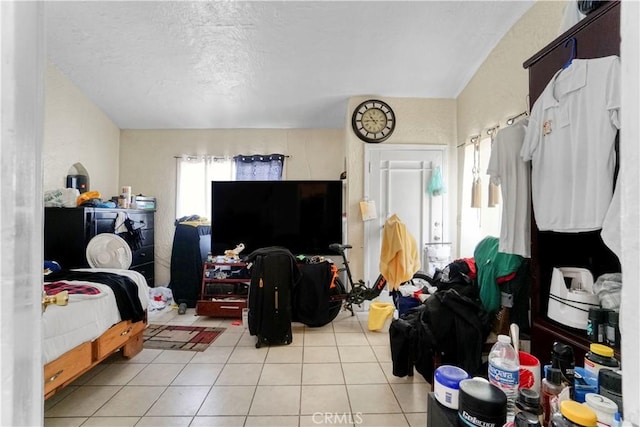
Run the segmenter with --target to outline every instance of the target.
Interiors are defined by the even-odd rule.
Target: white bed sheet
[[[68,283],[89,284],[100,289],[102,293],[96,296],[77,295],[73,294],[69,296],[69,304],[64,306],[49,305],[42,316],[43,326],[43,350],[44,364],[51,362],[66,352],[87,341],[93,341],[115,324],[121,321],[114,294],[110,287],[97,283],[81,281],[68,281]],[[149,288],[143,275],[133,270],[107,269],[78,269],[84,271],[116,273],[130,278],[138,285],[138,293],[142,306],[146,310],[148,306]]]

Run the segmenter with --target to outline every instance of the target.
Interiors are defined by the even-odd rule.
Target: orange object
[[[100,199],[101,197],[101,193],[97,191],[90,191],[88,192],[83,193],[77,198],[76,202],[78,206],[87,201],[93,199]]]
[[[335,264],[331,264],[331,268],[332,276],[331,280],[330,289],[332,289],[336,287],[335,280],[337,279],[338,275],[338,269],[336,265]]]

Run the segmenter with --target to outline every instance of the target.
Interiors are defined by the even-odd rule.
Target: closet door
[[[619,260],[603,243],[599,231],[580,233],[559,233],[547,231],[539,231],[535,223],[535,210],[532,219],[531,297],[532,341],[532,353],[544,363],[550,361],[550,352],[554,341],[561,341],[573,346],[576,360],[580,360],[588,349],[589,343],[585,331],[570,328],[553,321],[547,317],[549,291],[553,267],[568,266],[587,268],[591,271],[595,279],[604,272],[621,271]],[[620,2],[612,1],[595,11],[530,58],[522,65],[529,70],[529,88],[531,107],[533,105],[556,72],[567,62],[571,54],[570,44],[566,47],[567,41],[573,37],[576,41],[576,58],[588,59],[620,54]]]
[[[523,67],[528,69],[529,75],[529,86],[530,104],[533,105],[555,73],[567,62],[571,54],[571,46],[563,47],[572,36],[576,39],[576,57],[584,59],[595,58],[613,55],[620,55],[620,1],[612,1],[598,9],[561,35],[533,56],[523,63]]]

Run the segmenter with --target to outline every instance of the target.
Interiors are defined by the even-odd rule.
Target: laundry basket
[[[433,277],[436,269],[443,270],[451,261],[451,243],[443,242],[436,242],[432,243],[426,243],[424,248],[423,257],[423,269],[429,275]]]

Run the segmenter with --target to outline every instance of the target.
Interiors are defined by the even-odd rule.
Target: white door
[[[427,192],[429,182],[436,167],[440,166],[442,175],[446,177],[447,167],[447,147],[438,145],[383,145],[376,146],[366,145],[365,150],[365,184],[364,193],[367,200],[374,202],[377,210],[377,218],[365,222],[364,252],[365,256],[365,282],[372,283],[378,277],[382,233],[385,221],[393,214],[398,215],[416,241],[422,262],[425,243],[448,241],[447,225],[442,223],[447,217],[446,196],[430,196]]]

